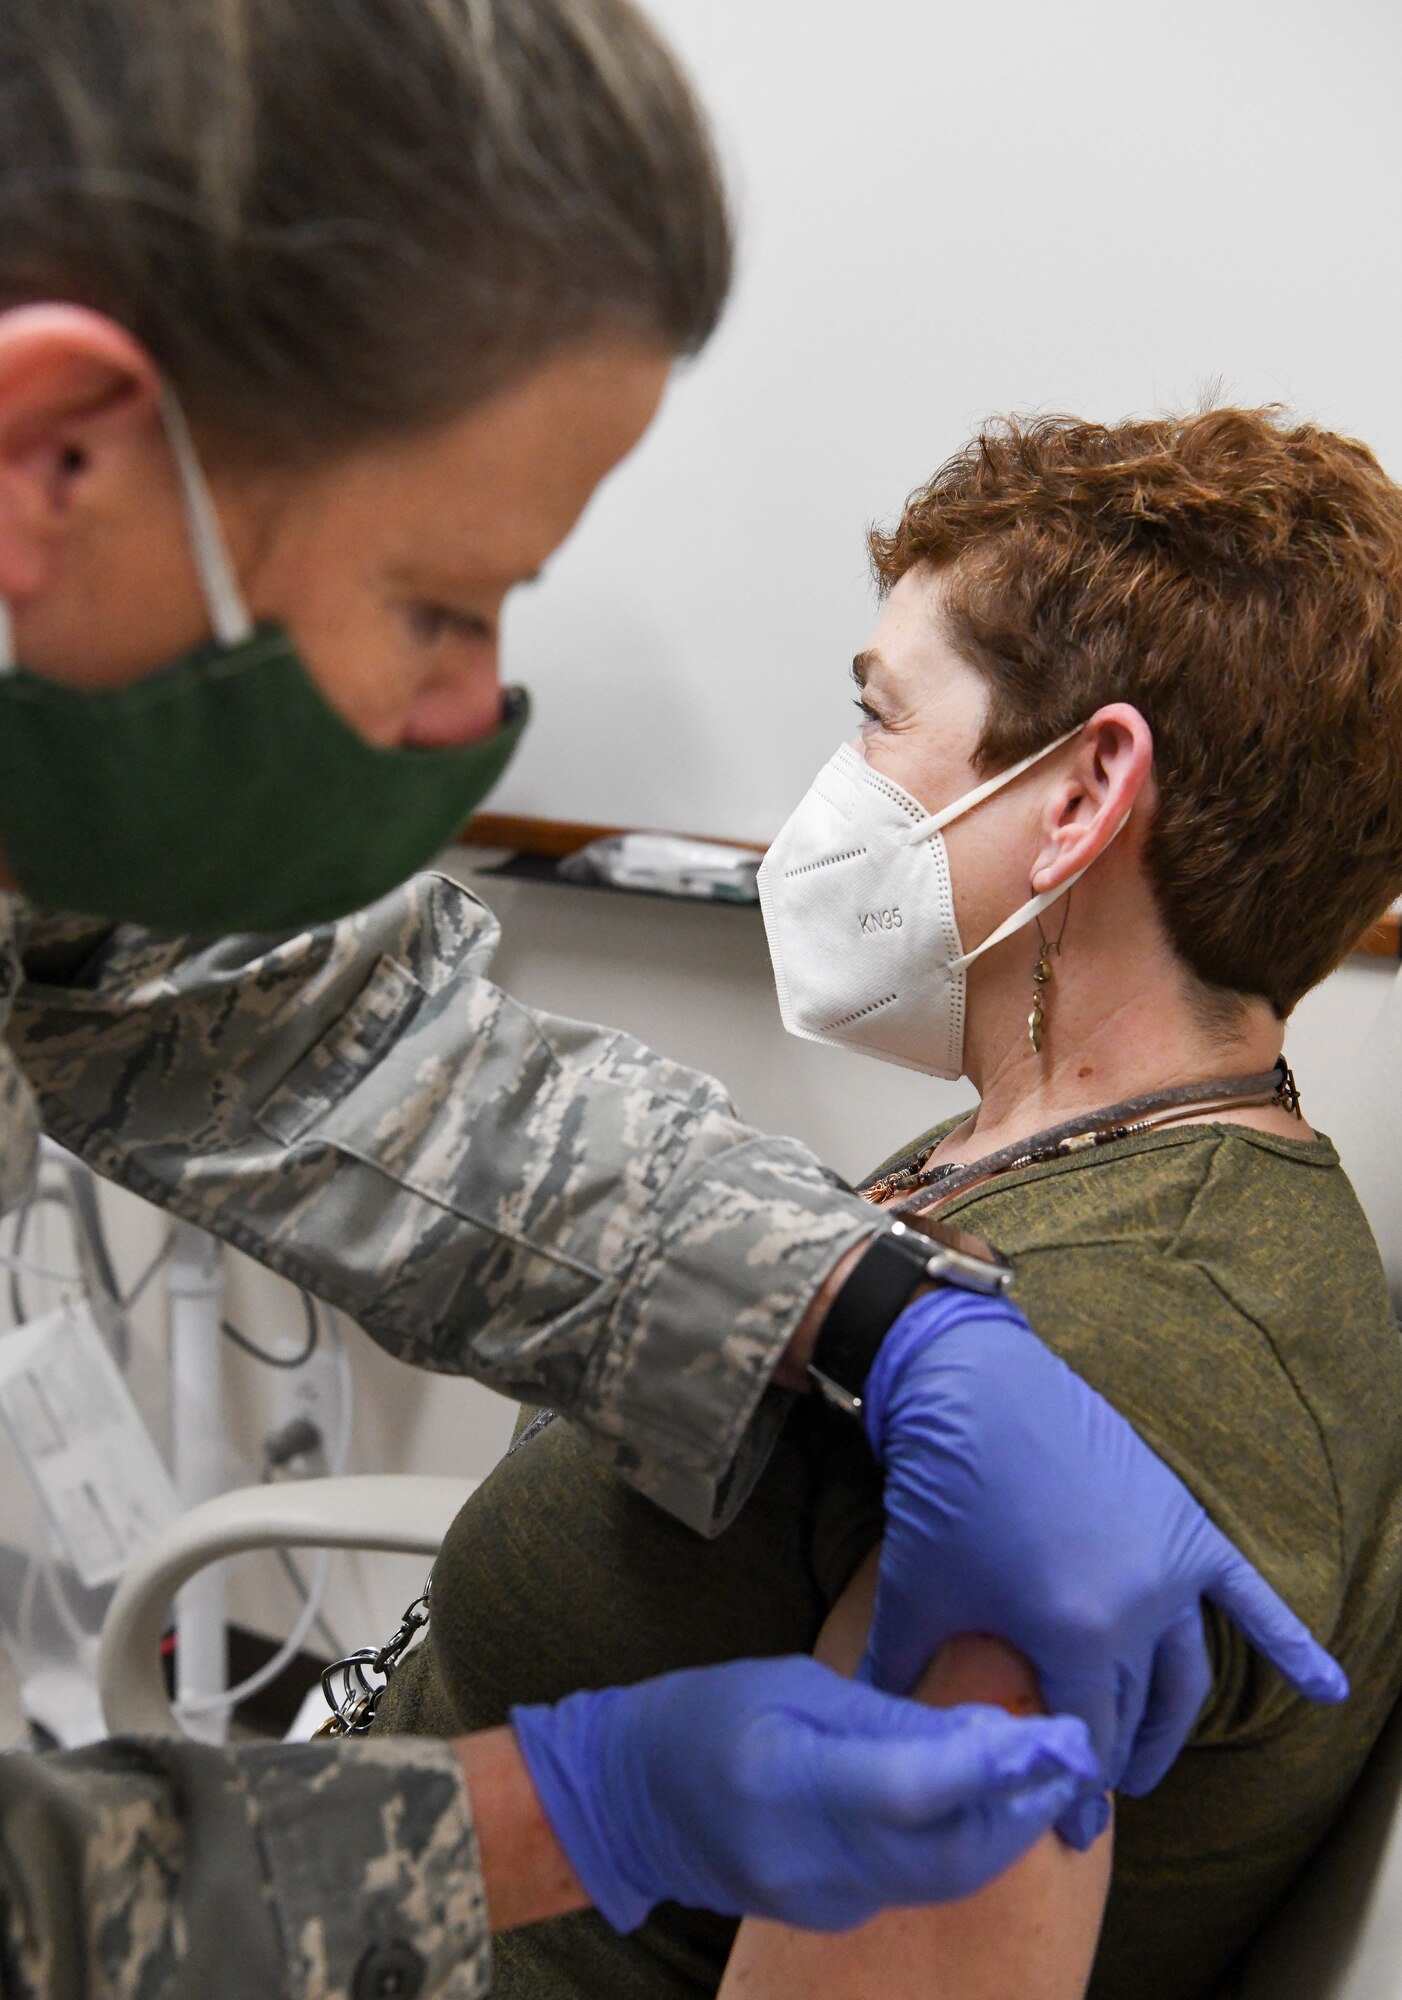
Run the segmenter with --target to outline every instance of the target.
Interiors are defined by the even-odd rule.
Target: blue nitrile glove
[[[1215,1601],[1300,1693],[1326,1703],[1346,1698],[1347,1678],[1271,1588],[1215,1527],[1185,1486],[1115,1409],[1040,1342],[1013,1302],[943,1287],[918,1298],[897,1320],[879,1351],[863,1391],[864,1422],[885,1474],[886,1531],[873,1624],[860,1676],[878,1687],[905,1692],[943,1642],[964,1632],[994,1633],[1018,1647],[1036,1667],[1047,1708],[1086,1720],[1109,1786],[1140,1796],[1169,1770],[1211,1688],[1200,1602]],[[1059,1825],[1065,1837],[1082,1847],[1102,1829],[1109,1809],[1101,1800],[1079,1804]]]
[[[1093,1796],[1100,1774],[1082,1723],[1070,1717],[1019,1720],[991,1707],[932,1710],[847,1680],[805,1656],[738,1663],[672,1674],[628,1688],[579,1693],[554,1706],[514,1708],[510,1718],[543,1807],[585,1890],[615,1930],[631,1930],[663,1899],[734,1916],[753,1914],[824,1931],[848,1928],[889,1907],[965,1896],[1007,1868],[1081,1795]]]

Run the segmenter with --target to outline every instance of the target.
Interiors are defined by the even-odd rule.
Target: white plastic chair
[[[235,1554],[270,1548],[343,1548],[435,1556],[454,1517],[476,1486],[473,1480],[410,1475],[365,1475],[277,1483],[229,1492],[193,1508],[156,1538],[122,1578],[104,1621],[97,1667],[104,1718],[112,1732],[177,1737],[183,1734],[165,1687],[159,1642],[174,1594],[205,1566]]]
[[[119,1586],[104,1628],[99,1669],[104,1712],[113,1730],[179,1735],[159,1666],[158,1642],[173,1592],[205,1564],[247,1549],[274,1546],[359,1547],[433,1555],[472,1485],[448,1479],[383,1476],[289,1483],[225,1495],[190,1512],[152,1546]],[[1395,1711],[1338,1823],[1253,1943],[1240,1970],[1237,2000],[1402,2000],[1402,1716]],[[1402,1127],[1390,1114],[1402,1104],[1402,979],[1400,973],[1376,1027],[1361,1051],[1356,1092],[1333,1108],[1328,1124],[1379,1241],[1396,1302],[1402,1303]]]

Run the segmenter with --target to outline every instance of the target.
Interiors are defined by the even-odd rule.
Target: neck
[[[980,1092],[980,1108],[947,1142],[949,1158],[975,1159],[1071,1118],[1156,1090],[1268,1071],[1281,1053],[1284,1029],[1265,1001],[1249,1000],[1225,1026],[1205,1020],[1188,974],[1165,941],[1155,938],[1141,949],[1093,950],[1073,918],[1063,958],[1051,957],[1052,974],[1044,989],[1045,1025],[1041,1052],[1031,1048],[1027,1025],[1039,941],[1018,934],[972,970],[985,974],[977,986],[971,976],[969,1000],[968,1073]],[[1223,1115],[1238,1121],[1305,1137],[1308,1129],[1292,1116],[1265,1107]]]

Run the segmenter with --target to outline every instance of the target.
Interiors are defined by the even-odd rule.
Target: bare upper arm
[[[1109,1832],[1085,1855],[1075,1853],[1049,1834],[1002,1877],[965,1901],[887,1913],[850,1933],[821,1936],[754,1919],[742,1925],[721,1988],[721,2000],[967,2000],[1081,2000],[1089,1977],[1110,1877],[1112,1836]],[[978,1634],[953,1640],[930,1664],[913,1693],[936,1707],[981,1700],[1024,1713],[1042,1712],[1037,1680],[1025,1659],[1002,1641]],[[814,1651],[841,1672],[854,1673],[862,1654],[874,1599],[879,1549],[862,1564],[831,1612]]]

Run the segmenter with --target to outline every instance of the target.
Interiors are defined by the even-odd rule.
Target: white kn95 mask
[[[964,952],[957,927],[949,860],[942,831],[1081,732],[1073,729],[931,815],[899,785],[873,769],[849,741],[828,761],[769,849],[759,872],[758,885],[783,1024],[795,1036],[860,1052],[952,1081],[963,1073],[966,970],[981,955],[1032,921],[1086,872],[1026,901],[972,951]]]

